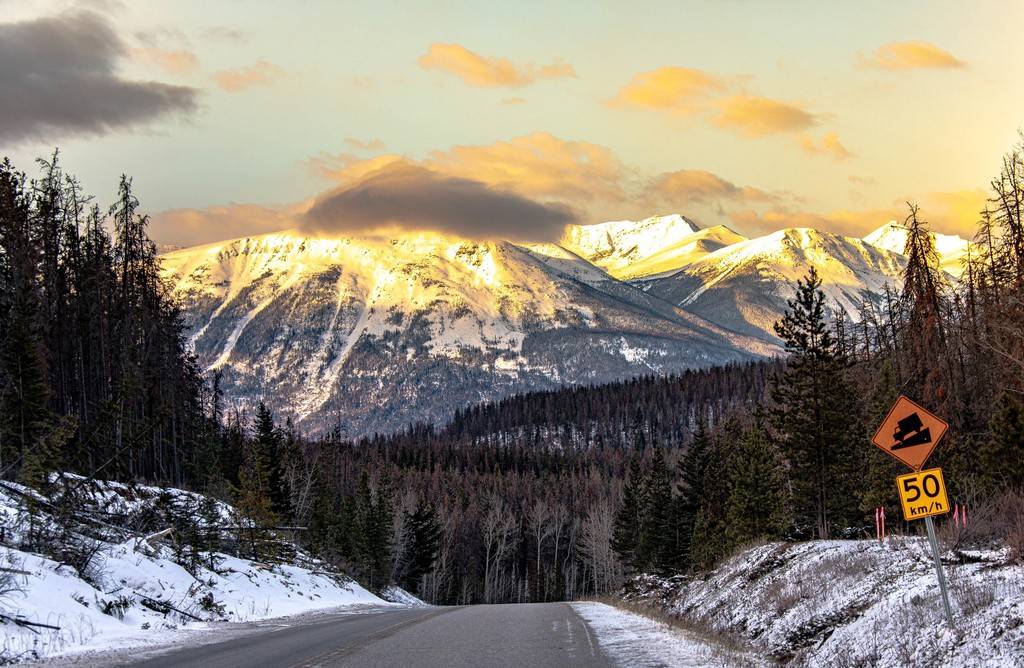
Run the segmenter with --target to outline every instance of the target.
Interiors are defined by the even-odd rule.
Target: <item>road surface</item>
[[[348,668],[449,668],[503,666],[522,668],[555,666],[562,667],[608,668],[611,664],[600,650],[591,630],[568,604],[481,605],[468,607],[410,608],[325,616],[312,622],[275,627],[222,642],[169,651],[120,664],[150,668],[171,668],[201,666],[205,668],[258,668],[269,667],[310,668],[341,666]]]

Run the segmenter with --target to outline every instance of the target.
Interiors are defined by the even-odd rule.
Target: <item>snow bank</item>
[[[754,643],[778,660],[815,666],[866,665],[1020,666],[1024,652],[1024,566],[1005,564],[1005,553],[997,551],[961,552],[955,564],[949,556],[946,567],[957,629],[946,626],[927,541],[916,538],[892,538],[884,546],[872,541],[818,541],[795,544],[772,543],[745,551],[707,574],[666,580],[644,575],[629,584],[625,598],[657,603],[671,613],[719,633],[730,634]]]
[[[406,606],[411,606],[415,607],[428,606],[428,604],[409,592],[395,585],[391,585],[382,590],[380,595],[385,601]]]
[[[591,602],[577,602],[570,604],[593,630],[601,649],[618,665],[642,668],[659,668],[665,666],[680,667],[733,666],[750,662],[749,657],[742,657],[715,646],[693,635],[654,620],[601,603]]]
[[[24,514],[18,511],[18,495],[0,490],[0,516],[7,545],[0,547],[0,613],[9,619],[0,626],[0,657],[3,661],[32,659],[60,654],[168,641],[178,629],[204,629],[219,622],[245,622],[343,606],[364,605],[390,605],[344,576],[329,574],[327,566],[298,551],[291,563],[263,564],[220,553],[204,554],[204,564],[187,569],[177,562],[172,545],[136,536],[121,541],[112,525],[107,540],[92,538],[88,544],[95,552],[83,572],[49,557],[14,548],[26,530]],[[132,488],[106,482],[92,498],[103,500],[105,508],[138,508],[152,491],[195,496],[186,491],[157,488]],[[40,527],[54,520],[43,511],[34,519]],[[53,629],[16,624],[14,620],[60,627]],[[233,512],[229,505],[217,505],[226,520]],[[27,489],[3,482],[11,490],[31,493]]]

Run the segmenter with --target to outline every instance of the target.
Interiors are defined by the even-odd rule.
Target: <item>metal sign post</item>
[[[875,445],[911,468],[913,473],[897,476],[896,481],[905,521],[924,518],[933,558],[946,619],[951,629],[955,629],[939,547],[932,516],[948,513],[950,509],[941,468],[922,470],[923,466],[948,428],[948,423],[906,397],[900,396],[871,440]]]
[[[948,594],[946,581],[941,561],[940,553],[932,516],[928,515],[925,519],[928,537],[932,552],[943,604],[947,621],[951,629],[955,628]]]

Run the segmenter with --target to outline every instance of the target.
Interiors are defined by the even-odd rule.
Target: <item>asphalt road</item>
[[[434,608],[408,608],[367,613],[337,614],[313,622],[277,627],[222,642],[169,651],[127,665],[151,668],[201,667],[206,668],[284,668],[313,668],[337,666],[348,668],[446,668],[506,666],[521,668],[556,666],[563,667],[609,668],[610,664],[584,621],[565,603]]]

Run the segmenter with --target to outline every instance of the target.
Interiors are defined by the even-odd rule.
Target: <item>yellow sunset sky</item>
[[[107,202],[121,173],[131,174],[158,241],[186,245],[285,228],[323,195],[374,183],[373,194],[395,182],[378,176],[401,170],[403,190],[388,197],[431,197],[436,188],[461,192],[464,182],[561,212],[544,220],[587,223],[679,212],[705,225],[724,223],[749,236],[797,224],[860,236],[903,213],[905,200],[919,203],[936,230],[970,236],[1003,153],[1017,141],[1024,101],[1017,68],[1024,54],[1019,34],[1024,4],[1013,2],[515,2],[101,2],[79,3],[0,0],[0,43],[29,45],[31,64],[0,65],[13,111],[0,125],[0,150],[22,169],[59,145],[67,168]],[[52,84],[40,93],[25,68]],[[68,105],[68,113],[53,113],[54,104]]]

